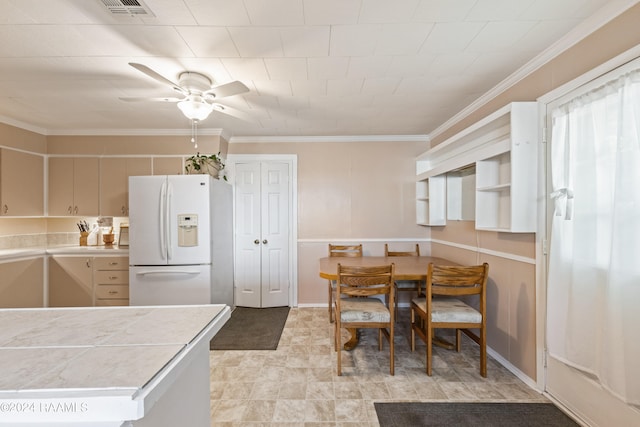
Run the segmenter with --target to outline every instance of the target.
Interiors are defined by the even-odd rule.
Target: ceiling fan
[[[121,100],[129,102],[145,101],[174,102],[187,118],[193,121],[201,121],[207,118],[214,108],[223,113],[238,117],[242,116],[241,112],[215,102],[221,98],[240,94],[250,91],[241,81],[235,81],[217,86],[213,86],[212,80],[203,74],[191,71],[185,71],[179,74],[177,84],[171,81],[145,65],[137,63],[128,63],[134,68],[161,83],[167,85],[184,96],[183,98],[168,97],[152,98],[120,98]]]

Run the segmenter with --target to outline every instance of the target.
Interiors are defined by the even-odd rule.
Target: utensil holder
[[[80,232],[79,245],[82,246],[87,246],[87,240],[89,233],[87,232]]]
[[[107,247],[113,245],[115,239],[115,235],[112,233],[110,234],[103,234],[103,241]]]

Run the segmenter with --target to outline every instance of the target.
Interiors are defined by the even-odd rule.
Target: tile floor
[[[211,400],[212,426],[286,427],[347,426],[379,426],[373,403],[377,401],[482,401],[545,402],[546,398],[530,388],[490,357],[488,361],[488,376],[485,380],[479,374],[479,353],[477,345],[465,336],[462,353],[434,348],[434,369],[432,378],[427,376],[424,369],[425,348],[423,343],[419,343],[414,353],[410,352],[409,337],[409,309],[400,310],[396,330],[395,376],[389,376],[388,344],[379,352],[377,348],[377,330],[363,330],[360,343],[354,351],[343,353],[343,377],[336,376],[336,354],[333,350],[333,325],[328,322],[327,310],[323,308],[291,308],[277,351],[211,351]]]

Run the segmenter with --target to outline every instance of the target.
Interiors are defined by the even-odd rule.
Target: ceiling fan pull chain
[[[192,135],[191,142],[194,143],[194,148],[198,148],[197,139],[197,126],[198,120],[194,120],[196,119],[192,120]]]

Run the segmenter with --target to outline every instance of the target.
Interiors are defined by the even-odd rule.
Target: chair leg
[[[398,302],[399,292],[397,287],[395,286],[394,285],[395,299],[394,297],[395,307],[395,311],[394,315],[395,319],[394,319],[397,323],[398,313]]]
[[[333,289],[332,284],[330,279],[328,282],[328,311],[330,324],[334,321],[332,314],[332,299]]]
[[[432,376],[432,348],[433,330],[428,322],[426,322],[425,334],[427,339],[426,340],[426,372],[428,376]]]
[[[455,343],[456,352],[458,352],[458,354],[461,350],[461,346],[462,330],[460,329],[456,329],[456,345]]]
[[[414,328],[415,322],[415,312],[412,306],[410,309],[410,327],[411,331],[410,342],[411,352],[415,351],[415,332]]]
[[[336,342],[337,364],[337,375],[340,376],[342,375],[341,366],[341,346],[342,348],[339,324],[339,322],[337,319],[335,322],[335,334]]]
[[[394,328],[393,321],[390,326],[389,334],[390,348],[390,375],[394,376],[394,370],[395,366],[394,359]]]
[[[480,334],[480,338],[479,342],[480,348],[480,373],[482,377],[487,378],[487,361],[486,338],[486,329],[481,327]]]

